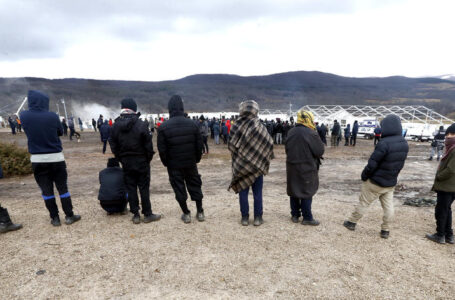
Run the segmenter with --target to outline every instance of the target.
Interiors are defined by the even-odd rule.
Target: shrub
[[[26,149],[18,147],[16,144],[0,143],[0,161],[3,171],[4,177],[16,176],[21,175],[27,175],[32,173],[32,169],[30,159],[30,155]]]

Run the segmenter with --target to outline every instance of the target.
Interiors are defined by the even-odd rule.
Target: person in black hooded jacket
[[[203,146],[202,137],[199,129],[195,122],[184,117],[184,111],[183,102],[180,96],[174,95],[170,99],[168,104],[170,119],[162,124],[159,128],[157,142],[160,157],[162,162],[168,169],[170,183],[175,193],[176,198],[182,210],[183,214],[181,217],[184,223],[191,223],[191,215],[186,202],[188,197],[187,192],[188,191],[192,200],[196,202],[197,210],[197,216],[198,221],[204,221],[205,219],[202,203],[203,195],[201,188],[202,184],[201,177],[198,172],[197,165],[201,159]]]
[[[137,103],[132,99],[123,99],[121,103],[121,113],[114,123],[109,140],[111,149],[115,156],[122,164],[124,175],[124,180],[128,195],[130,210],[134,215],[132,220],[134,224],[140,224],[139,201],[137,191],[138,187],[141,197],[142,212],[144,216],[143,223],[147,223],[160,220],[161,216],[152,213],[150,198],[150,162],[154,155],[152,139],[146,123],[139,119],[140,113],[136,113],[137,109]]]
[[[379,198],[384,211],[383,222],[381,230],[381,238],[388,238],[389,234],[389,227],[394,215],[393,194],[399,173],[404,166],[409,149],[408,145],[402,134],[402,128],[400,118],[395,115],[389,115],[381,122],[382,136],[361,175],[361,178],[363,182],[359,202],[351,216],[348,220],[344,222],[344,226],[350,230],[354,230],[356,224],[361,218],[371,203]]]
[[[98,197],[101,206],[108,214],[121,213],[125,210],[127,203],[127,196],[125,187],[123,179],[123,172],[116,158],[108,158],[107,168],[106,168],[99,172],[99,176],[100,186]]]

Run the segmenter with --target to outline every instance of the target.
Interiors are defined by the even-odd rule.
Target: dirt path
[[[156,155],[152,163],[151,195],[154,212],[164,214],[162,221],[150,224],[132,225],[131,214],[124,216],[107,216],[97,202],[98,173],[105,165],[108,156],[102,155],[98,135],[84,132],[82,143],[63,141],[69,172],[69,186],[76,212],[82,215],[83,220],[72,226],[52,227],[33,176],[0,180],[0,203],[9,209],[15,221],[23,223],[25,229],[0,236],[0,299],[143,299],[155,297],[174,298],[333,298],[357,299],[410,298],[426,299],[455,297],[455,247],[451,245],[437,245],[424,239],[425,233],[434,232],[434,208],[418,208],[403,206],[401,202],[410,196],[435,196],[429,192],[437,164],[425,160],[430,145],[412,143],[410,156],[400,177],[402,188],[395,196],[396,218],[389,241],[379,237],[382,212],[379,203],[375,203],[359,223],[356,232],[349,232],[341,225],[357,201],[360,185],[360,173],[373,147],[371,141],[360,141],[357,148],[327,149],[320,175],[320,190],[313,201],[313,213],[322,223],[320,227],[311,228],[290,222],[289,202],[286,195],[284,150],[282,146],[276,148],[276,158],[264,183],[264,225],[258,228],[239,226],[240,215],[237,195],[226,191],[230,178],[229,154],[224,146],[211,147],[211,154],[202,161],[199,167],[203,180],[204,203],[207,220],[203,223],[183,224],[179,219],[181,212],[171,190],[166,171]],[[24,136],[13,137],[0,132],[0,139],[25,144]],[[35,274],[40,270],[46,270],[43,275]],[[195,206],[192,202],[190,208],[195,213]]]

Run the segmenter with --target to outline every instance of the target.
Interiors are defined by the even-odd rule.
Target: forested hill
[[[295,109],[305,104],[416,104],[429,106],[445,114],[453,114],[455,110],[455,82],[436,78],[410,78],[404,77],[368,78],[353,78],[318,72],[297,71],[263,76],[253,76],[247,77],[219,74],[193,75],[178,80],[155,82],[78,79],[60,79],[52,80],[41,78],[0,78],[0,109],[24,97],[28,89],[37,89],[48,93],[53,101],[64,97],[67,102],[96,103],[111,107],[118,107],[120,100],[125,97],[131,97],[137,100],[140,110],[146,112],[163,112],[167,110],[167,102],[171,95],[180,94],[184,99],[187,111],[222,111],[235,110],[241,100],[256,99],[263,108],[287,110],[291,102]],[[4,114],[16,110],[7,108],[0,112]]]

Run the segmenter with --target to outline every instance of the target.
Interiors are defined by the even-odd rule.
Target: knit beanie
[[[455,123],[451,125],[447,128],[446,133],[446,135],[450,133],[451,134],[455,134]]]
[[[137,111],[137,105],[133,98],[126,98],[121,101],[121,109],[129,109],[135,112]]]

